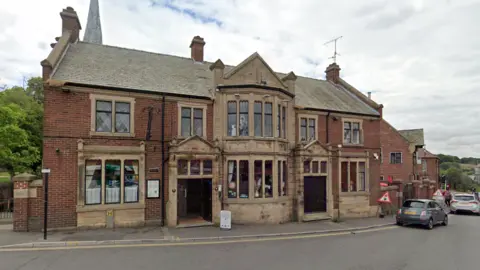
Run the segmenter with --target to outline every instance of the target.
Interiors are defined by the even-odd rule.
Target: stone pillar
[[[39,177],[27,173],[23,173],[13,177],[14,187],[14,205],[13,226],[13,230],[19,232],[24,232],[30,230],[28,225],[29,221],[29,201],[30,197],[36,196],[36,188],[34,192],[30,192],[30,183]]]
[[[412,180],[414,193],[414,198],[421,198],[422,194],[421,196],[421,182],[418,180]]]

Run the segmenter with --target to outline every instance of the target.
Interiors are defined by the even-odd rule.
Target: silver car
[[[473,213],[479,215],[480,215],[480,203],[474,194],[460,193],[458,193],[453,195],[453,197],[451,201],[451,213],[456,214],[454,213],[464,212]]]

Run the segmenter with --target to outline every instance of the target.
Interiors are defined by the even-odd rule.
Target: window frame
[[[344,158],[340,158],[338,166],[339,174],[339,188],[340,194],[346,195],[351,194],[362,194],[366,193],[368,194],[370,190],[369,185],[369,163],[368,159],[364,158],[352,158],[348,159]],[[343,191],[342,186],[343,174],[342,165],[345,161],[347,164],[347,182],[348,186],[347,187],[348,191]],[[356,189],[354,190],[351,189],[350,181],[351,177],[351,171],[350,167],[352,163],[355,163],[355,173],[356,181],[355,185]],[[360,163],[364,163],[364,182],[365,180],[364,186],[365,190],[359,190],[360,184]]]
[[[175,171],[176,175],[176,179],[185,179],[202,178],[209,177],[207,178],[212,178],[214,173],[214,167],[213,160],[209,158],[189,159],[188,159],[180,157],[176,160],[177,170]],[[192,161],[199,161],[199,173],[197,174],[192,174],[191,165]],[[205,161],[211,161],[212,171],[210,174],[206,174],[204,169],[204,165]],[[179,163],[182,162],[186,162],[187,164],[187,173],[185,174],[180,174],[179,172],[180,168]]]
[[[401,152],[390,152],[390,162],[388,163],[393,164],[403,164],[403,153]],[[400,160],[398,163],[397,160],[397,154],[400,154]],[[393,160],[392,158],[393,156]]]
[[[328,176],[329,174],[329,166],[328,159],[326,158],[311,158],[313,159],[308,159],[303,161],[302,166],[302,172],[303,176]],[[316,172],[313,171],[313,165],[314,163],[318,163],[318,171]],[[309,172],[305,172],[304,167],[307,162],[309,165]],[[325,164],[326,171],[322,172],[322,164]]]
[[[201,137],[199,134],[199,137],[205,138],[207,137],[206,132],[207,134],[207,118],[206,120],[207,114],[207,104],[191,103],[184,102],[180,102],[178,103],[177,132],[178,138],[183,139],[193,136],[195,136],[195,110],[201,109],[202,111],[202,133]],[[187,137],[182,135],[182,110],[184,109],[190,109],[190,136]]]
[[[342,140],[344,145],[363,145],[364,141],[363,136],[363,120],[361,119],[355,119],[346,118],[342,119]],[[358,142],[354,142],[353,139],[354,130],[353,127],[354,124],[358,124]],[[347,123],[349,124],[350,138],[348,142],[345,137],[346,132],[345,124]]]
[[[274,113],[275,103],[272,101],[265,101],[263,105],[263,137],[268,138],[274,138],[275,132],[274,117]],[[267,117],[269,117],[271,122],[270,125],[271,134],[269,135],[266,134],[267,126]],[[267,105],[270,105],[271,107],[270,113],[267,113],[266,111]]]
[[[299,114],[297,115],[298,127],[298,131],[297,129],[298,135],[298,142],[307,144],[315,140],[317,140],[318,134],[318,115],[310,114]],[[313,120],[314,126],[313,125],[314,133],[314,137],[310,139],[310,121]],[[302,140],[302,128],[305,128],[306,136],[305,140]],[[305,126],[302,126],[302,119],[305,119]]]
[[[126,205],[133,204],[144,204],[144,195],[141,191],[144,186],[145,179],[144,166],[141,156],[133,155],[97,155],[99,156],[92,155],[92,157],[81,159],[80,164],[85,164],[83,176],[80,180],[79,178],[83,191],[83,202],[80,198],[76,201],[78,206],[91,207],[106,207],[121,208]],[[88,161],[101,161],[101,172],[100,203],[87,203],[87,186],[86,188],[87,180],[87,169],[86,165]],[[106,195],[106,167],[107,161],[120,161],[120,187],[119,202],[107,202]],[[125,201],[125,173],[124,169],[125,165],[125,161],[134,161],[138,162],[138,200],[130,202]]]
[[[90,111],[91,115],[90,125],[91,123],[90,134],[92,136],[106,136],[129,137],[135,137],[135,98],[122,96],[113,96],[107,95],[89,94],[91,109]],[[111,102],[112,107],[111,112],[111,132],[97,131],[97,123],[96,119],[97,113],[97,101]],[[116,103],[129,103],[129,132],[116,132]],[[127,114],[121,112],[118,114]]]

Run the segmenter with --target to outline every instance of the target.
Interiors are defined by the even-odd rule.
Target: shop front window
[[[113,204],[120,203],[121,169],[121,160],[107,160],[105,163],[105,203],[109,204]]]
[[[261,160],[258,160],[254,161],[254,194],[255,198],[262,198],[263,196],[262,182],[263,170],[263,163]]]

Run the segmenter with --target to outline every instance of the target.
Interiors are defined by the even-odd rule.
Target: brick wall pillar
[[[30,186],[31,182],[38,178],[34,175],[24,173],[13,177],[14,187],[14,203],[13,226],[13,230],[18,232],[22,232],[29,231],[29,212],[30,197],[36,196],[36,191],[30,191]]]
[[[421,198],[422,194],[421,193],[421,185],[420,181],[414,180],[415,181],[411,181],[413,182],[414,198]]]

